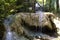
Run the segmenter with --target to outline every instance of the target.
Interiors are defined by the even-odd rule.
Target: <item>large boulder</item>
[[[13,32],[13,35],[15,35],[15,37],[14,37],[16,40],[19,40],[20,39],[20,40],[25,40],[26,39],[26,40],[37,40],[40,39],[40,40],[47,40],[48,39],[48,40],[52,40],[52,38],[57,37],[57,27],[56,27],[56,24],[54,23],[54,19],[56,19],[56,16],[53,13],[50,13],[48,12],[48,13],[45,12],[41,22],[41,20],[39,20],[40,17],[38,17],[42,15],[36,14],[36,13],[17,13],[18,14],[12,15],[7,17],[7,19],[4,21],[5,28],[7,28],[6,26],[9,26],[11,32]],[[15,38],[17,34],[17,36],[20,37],[20,38]],[[6,37],[6,35],[4,37]],[[9,24],[7,25],[7,24]],[[8,30],[6,29],[6,30]],[[21,37],[23,37],[21,38]],[[24,39],[24,38],[26,38]]]

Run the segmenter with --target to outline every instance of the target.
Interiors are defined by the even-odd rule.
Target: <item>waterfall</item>
[[[4,23],[6,31],[5,33],[4,40],[13,40],[13,36],[11,30],[10,25],[9,25],[12,20],[12,18],[8,18],[4,21]],[[12,17],[12,15],[10,16]]]
[[[44,12],[43,12],[43,7],[42,6],[40,6],[40,4],[38,3],[35,4],[35,12],[36,12],[36,14],[38,14],[39,16],[40,33],[38,33],[36,35],[40,35],[38,36],[39,38],[44,37],[42,36],[43,34],[42,34],[42,24],[44,23],[42,22],[44,18]],[[41,35],[42,34],[42,35]]]
[[[35,13],[39,15],[39,22],[42,26],[41,22],[42,23],[44,16],[44,12],[42,11],[38,11]]]
[[[39,17],[39,23],[41,27],[41,33],[42,31],[42,25],[43,23],[42,22],[44,18],[44,16],[43,7],[38,3],[36,3],[35,6],[35,11],[37,15],[38,13]]]

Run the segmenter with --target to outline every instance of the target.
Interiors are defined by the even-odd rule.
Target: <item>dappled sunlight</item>
[[[43,5],[43,0],[37,0],[39,3]],[[44,6],[46,4],[46,0],[44,0]]]
[[[56,26],[56,27],[60,29],[60,20],[58,20],[58,16],[57,18],[53,20]]]
[[[60,35],[60,21],[58,17],[57,18],[53,20],[55,24],[57,29],[57,33]],[[59,37],[60,37],[60,36],[59,36]]]

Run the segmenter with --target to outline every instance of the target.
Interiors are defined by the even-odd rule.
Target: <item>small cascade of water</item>
[[[35,35],[39,35],[40,39],[42,37],[41,32],[42,34],[42,29],[43,23],[42,22],[44,18],[44,12],[42,11],[38,11],[35,13],[39,15],[39,21],[40,29],[40,33],[39,33]]]
[[[11,17],[10,19],[6,19],[4,22],[5,27],[6,31],[4,38],[4,40],[13,40],[13,37],[10,26],[9,25],[12,19]]]
[[[43,23],[42,22],[44,18],[44,13],[42,8],[39,3],[37,3],[35,4],[35,8],[36,12],[35,10],[36,14],[40,15],[39,16],[39,24],[41,27],[40,33],[41,31],[42,33],[42,25]]]
[[[37,3],[36,2],[35,8],[36,12],[35,10],[36,14],[40,15],[39,16],[39,22],[40,28],[40,32],[41,33],[35,34],[40,36],[38,36],[39,38],[44,37],[40,34],[42,34],[42,30],[43,22],[42,22],[44,18],[44,13],[42,7]]]

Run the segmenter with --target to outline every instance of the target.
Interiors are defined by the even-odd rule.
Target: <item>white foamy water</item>
[[[13,36],[10,28],[10,25],[9,25],[12,20],[12,18],[7,18],[4,22],[5,28],[6,29],[5,38],[3,39],[8,40],[13,40]],[[10,16],[12,17],[12,15]]]
[[[39,21],[41,24],[44,16],[44,13],[45,12],[41,11],[36,12],[39,14]]]
[[[40,15],[39,16],[39,21],[41,24],[39,25],[42,25],[42,21],[44,16],[44,14],[42,10],[43,10],[41,5],[37,2],[35,5],[36,12],[35,10],[36,14]]]
[[[5,40],[13,40],[13,37],[12,32],[8,32],[7,31]]]
[[[40,15],[39,16],[39,24],[41,27],[40,33],[41,31],[42,33],[42,29],[43,23],[42,21],[44,20],[44,12],[42,11],[36,11],[36,14]]]
[[[6,30],[5,34],[3,38],[3,40],[26,40],[26,38],[18,36],[15,32],[11,31],[11,29],[10,25],[14,19],[12,18],[16,15],[12,15],[8,17],[7,18],[4,22],[4,25]]]

